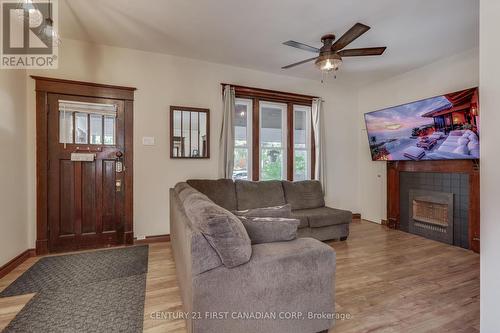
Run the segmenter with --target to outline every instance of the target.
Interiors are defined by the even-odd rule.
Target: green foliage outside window
[[[282,153],[280,150],[268,149],[263,149],[262,151],[261,162],[262,170],[261,172],[262,180],[282,180]]]

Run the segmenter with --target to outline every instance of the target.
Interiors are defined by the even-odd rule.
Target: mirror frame
[[[210,110],[206,108],[187,107],[179,106],[170,106],[170,155],[170,159],[210,159]],[[173,133],[174,135],[174,125],[173,123],[174,111],[186,111],[191,112],[206,113],[206,122],[207,148],[207,152],[206,156],[192,157],[174,156],[173,152],[174,146]]]

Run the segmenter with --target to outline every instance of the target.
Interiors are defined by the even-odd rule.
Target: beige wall
[[[0,153],[1,157],[0,170],[0,267],[28,248],[28,242],[26,196],[27,191],[26,172],[27,161],[26,146],[26,92],[25,88],[26,72],[22,70],[0,70]]]
[[[363,115],[367,112],[373,111],[451,92],[479,85],[479,49],[474,49],[453,56],[381,82],[374,83],[360,89],[358,95],[358,110],[357,129],[359,136],[358,158],[359,162],[359,175],[358,200],[363,218],[379,223],[386,218],[386,162],[373,162],[371,158]]]
[[[480,80],[481,150],[481,256],[481,333],[495,333],[500,332],[499,304],[500,300],[500,173],[500,148],[498,139],[500,122],[500,66],[498,58],[500,51],[500,45],[498,41],[498,33],[500,29],[500,2],[496,0],[481,0],[480,29]]]
[[[328,180],[328,202],[337,207],[357,210],[356,186],[357,182],[356,161],[357,137],[355,123],[356,112],[354,92],[339,81],[325,85],[321,84],[319,74],[317,81],[301,79],[166,55],[113,47],[95,45],[72,40],[64,40],[59,53],[59,70],[37,71],[35,74],[70,79],[137,87],[134,115],[134,215],[135,235],[155,235],[169,233],[168,218],[168,189],[178,182],[189,178],[204,177],[213,178],[217,176],[218,147],[222,103],[220,82],[224,82],[322,96],[325,100],[327,132]],[[180,105],[211,108],[211,158],[207,160],[173,160],[169,158],[168,117],[170,105]],[[35,105],[34,82],[29,78],[27,82],[29,117],[28,122],[28,153],[29,159],[28,172],[29,188],[28,197],[30,236],[30,243],[33,247],[35,239],[35,124],[34,111]],[[155,136],[156,146],[142,146],[142,136]]]

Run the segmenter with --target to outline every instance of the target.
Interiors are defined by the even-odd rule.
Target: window
[[[90,144],[102,144],[103,140],[103,125],[102,116],[100,115],[91,114],[90,117]]]
[[[287,104],[264,102],[261,101],[259,105],[260,115],[260,162],[260,180],[278,180],[287,178],[286,157],[285,151],[286,147],[286,120]]]
[[[313,175],[312,146],[313,146],[311,112],[312,96],[298,95],[271,91],[260,89],[235,86],[236,95],[234,120],[235,132],[233,179],[256,180],[304,180],[311,179]]]
[[[65,144],[73,144],[114,145],[116,140],[115,136],[116,118],[116,105],[110,104],[84,103],[83,102],[59,100],[59,142]]]
[[[233,179],[240,179],[251,180],[251,149],[252,137],[251,133],[252,127],[252,111],[253,109],[252,100],[244,99],[236,99],[234,120],[235,128],[234,160]]]
[[[294,173],[293,180],[305,180],[310,179],[310,174],[311,168],[310,164],[311,158],[311,107],[295,105],[293,110],[294,116],[293,124],[294,132],[293,136],[294,142],[293,146],[294,148]]]

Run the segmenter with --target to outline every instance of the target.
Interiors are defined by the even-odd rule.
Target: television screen
[[[479,133],[480,129],[478,88],[469,89],[418,101],[365,114],[365,119],[371,153],[373,160],[434,160],[459,159],[479,159]]]

